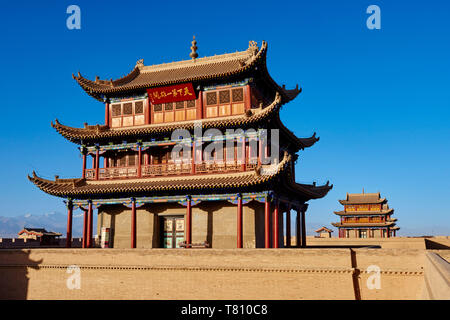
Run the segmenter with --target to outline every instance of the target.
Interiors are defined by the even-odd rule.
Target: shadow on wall
[[[447,244],[439,243],[439,242],[427,239],[425,239],[425,243],[426,249],[450,249],[450,246],[446,245]]]
[[[5,300],[23,300],[27,299],[29,280],[28,272],[32,269],[39,270],[39,266],[42,262],[44,260],[34,261],[29,258],[30,250],[16,250],[12,249],[10,250],[6,249],[2,251],[2,259],[0,262],[0,299]],[[8,254],[7,251],[8,251],[15,254]]]
[[[248,208],[252,209],[256,213],[254,214],[255,236],[255,247],[258,248],[264,248],[265,246],[265,216],[264,207],[260,205],[255,201],[252,201],[247,204]]]

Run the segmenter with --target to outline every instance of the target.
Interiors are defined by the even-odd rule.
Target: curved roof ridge
[[[142,73],[157,71],[165,70],[166,69],[170,69],[181,68],[187,66],[192,66],[206,64],[214,60],[226,61],[227,60],[234,60],[238,57],[242,57],[243,59],[249,60],[252,56],[247,49],[246,51],[241,51],[229,53],[220,54],[220,55],[207,56],[199,58],[193,59],[189,59],[158,64],[146,66],[140,66],[139,68]]]
[[[105,94],[165,85],[169,85],[177,83],[218,78],[243,72],[252,66],[258,61],[266,57],[267,42],[263,41],[260,50],[256,45],[251,43],[248,49],[244,51],[195,59],[195,60],[186,60],[151,66],[144,66],[141,59],[136,65],[134,69],[127,75],[116,80],[99,80],[93,81],[83,77],[79,71],[77,76],[71,75],[88,94],[101,101],[101,95]],[[177,74],[177,69],[185,69],[190,71],[188,72]],[[157,75],[163,71],[171,73],[164,76]],[[208,65],[215,67],[207,70],[201,66],[209,66]],[[152,74],[156,74],[154,78],[148,76]],[[137,80],[142,77],[141,81]]]
[[[312,136],[304,138],[300,138],[295,135],[295,133],[286,127],[281,120],[279,113],[278,113],[276,117],[277,122],[280,127],[281,130],[288,135],[288,137],[295,141],[295,142],[300,149],[302,149],[313,146],[316,142],[320,140],[320,137],[316,137],[316,132],[314,132]]]
[[[112,81],[113,86],[120,85],[127,83],[131,81],[137,77],[140,73],[140,69],[138,65],[136,65],[128,74],[122,77]]]
[[[297,183],[294,179],[292,172],[292,166],[288,166],[287,172],[288,178],[289,183],[285,185],[290,189],[298,192],[299,191],[304,194],[308,195],[312,199],[317,199],[322,198],[333,188],[333,184],[330,185],[328,180],[325,185],[317,186],[315,182],[312,184],[307,184]]]

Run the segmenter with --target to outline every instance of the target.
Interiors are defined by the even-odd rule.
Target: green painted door
[[[185,241],[184,234],[184,217],[162,217],[162,224],[163,228],[162,233],[163,238],[162,241],[162,248],[180,248],[180,244]]]

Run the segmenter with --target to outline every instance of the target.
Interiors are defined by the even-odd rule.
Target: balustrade
[[[192,173],[192,163],[169,163],[167,164],[163,164],[141,165],[141,176],[144,177],[166,176],[175,175],[187,175]],[[211,173],[222,173],[238,172],[242,170],[243,163],[240,161],[214,162],[205,161],[194,165],[196,174]],[[134,178],[138,177],[138,169],[137,165],[132,167],[119,167],[99,168],[99,175],[98,179],[101,180],[127,178]],[[96,180],[95,169],[86,169],[85,173],[87,180]],[[245,170],[249,171],[253,170],[257,167],[257,163],[245,163]]]

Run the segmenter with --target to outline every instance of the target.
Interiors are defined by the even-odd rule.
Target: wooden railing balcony
[[[343,223],[380,223],[385,222],[381,219],[372,219],[364,218],[356,219],[346,218],[348,219],[343,219]]]
[[[142,177],[157,176],[178,175],[187,174],[191,174],[191,164],[185,163],[180,163],[178,164],[172,163],[170,164],[165,164],[143,165],[142,168]]]
[[[192,170],[192,163],[173,163],[163,164],[141,165],[141,177],[153,177],[179,175],[201,174],[222,173],[227,173],[243,171],[249,171],[254,170],[257,166],[256,160],[254,161],[250,161],[244,164],[240,161],[222,162],[216,162],[204,161],[195,165],[195,171]],[[139,166],[134,166],[132,167],[119,167],[99,168],[98,171],[99,176],[98,180],[118,179],[129,178],[139,178]],[[96,180],[96,169],[85,169],[85,178],[88,180]]]

